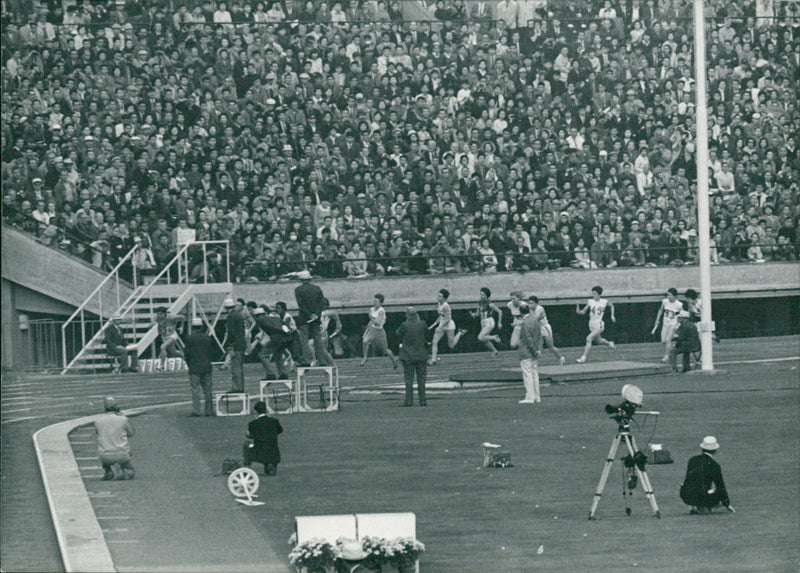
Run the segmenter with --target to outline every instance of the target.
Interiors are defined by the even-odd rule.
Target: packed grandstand
[[[3,0],[2,47],[2,221],[108,271],[137,244],[136,266],[141,273],[154,272],[174,258],[181,234],[193,230],[196,240],[228,240],[235,281],[275,281],[302,270],[329,277],[693,264],[697,258],[693,38],[690,0],[568,1],[396,0],[279,2]],[[712,249],[712,263],[797,260],[800,207],[799,101],[800,21],[798,2],[706,1]],[[213,274],[219,253],[194,271]]]

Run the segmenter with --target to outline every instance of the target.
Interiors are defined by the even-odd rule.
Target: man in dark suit
[[[706,436],[700,446],[703,453],[689,459],[685,480],[680,489],[680,498],[688,505],[692,506],[690,513],[694,515],[710,513],[713,508],[721,504],[733,513],[733,509],[730,505],[728,495],[723,479],[720,465],[713,458],[713,454],[721,447],[714,436]]]
[[[321,365],[333,366],[334,362],[324,345],[322,339],[320,317],[326,306],[326,300],[320,287],[311,283],[311,274],[307,271],[302,271],[296,274],[302,282],[295,290],[295,297],[299,312],[298,323],[304,363],[308,365],[311,361],[311,354],[309,346],[309,338],[313,339],[316,358]]]
[[[243,461],[245,466],[249,466],[252,462],[263,463],[265,475],[274,476],[277,472],[277,466],[281,459],[277,436],[283,431],[281,424],[277,419],[267,416],[265,402],[260,401],[253,405],[257,418],[248,423],[247,437],[252,439],[252,444],[245,442],[243,452]]]
[[[428,352],[426,346],[426,334],[427,326],[419,317],[414,307],[409,306],[406,310],[406,321],[398,328],[397,335],[401,342],[398,358],[403,364],[405,384],[405,398],[403,406],[409,407],[413,405],[413,387],[415,374],[417,382],[419,402],[420,406],[426,406],[426,383]]]
[[[245,330],[244,317],[242,312],[243,304],[239,301],[235,301],[231,298],[226,298],[223,304],[228,313],[226,320],[226,349],[230,352],[231,358],[230,366],[232,379],[232,386],[228,393],[243,393],[245,389],[243,369],[244,353],[247,347],[247,342],[245,334]]]
[[[120,361],[118,365],[114,365],[114,371],[131,372],[137,372],[137,351],[135,345],[128,345],[124,335],[119,325],[121,318],[119,315],[114,315],[111,320],[104,334],[104,342],[106,346],[106,351],[108,355]]]
[[[215,416],[212,395],[213,385],[212,374],[213,370],[211,358],[214,348],[214,343],[200,317],[196,317],[192,319],[192,332],[187,339],[185,349],[185,357],[188,368],[190,384],[192,393],[192,408],[191,417],[198,417],[202,415],[200,407],[201,392],[204,400],[204,410],[205,416]]]
[[[691,371],[691,355],[700,351],[701,347],[698,331],[696,325],[691,319],[691,313],[687,310],[681,310],[678,314],[678,320],[679,324],[675,332],[673,339],[673,345],[670,354],[670,363],[674,372],[677,372],[677,355],[682,354],[682,372],[685,373]]]

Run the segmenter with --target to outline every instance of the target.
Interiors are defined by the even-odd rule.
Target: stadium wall
[[[697,266],[678,267],[624,268],[605,270],[582,270],[538,271],[525,273],[469,274],[431,276],[377,277],[362,279],[330,279],[317,281],[334,307],[344,314],[365,312],[372,302],[373,294],[380,292],[385,296],[387,310],[400,310],[409,305],[428,306],[435,304],[437,290],[445,288],[451,292],[450,304],[455,308],[473,307],[478,297],[478,290],[484,286],[490,288],[498,301],[508,300],[510,291],[521,290],[528,294],[536,294],[544,304],[572,304],[585,301],[591,294],[590,289],[595,285],[602,285],[607,295],[616,301],[633,303],[660,301],[668,287],[674,287],[682,292],[689,288],[699,289],[699,271]],[[765,263],[761,264],[733,264],[712,267],[712,291],[715,298],[756,298],[800,295],[800,263]],[[291,310],[295,307],[294,290],[298,283],[294,281],[235,285],[233,296],[271,304],[279,300],[285,301]]]
[[[3,225],[2,232],[2,290],[15,289],[13,311],[52,314],[64,313],[69,314],[82,303],[106,277],[106,273],[88,263],[41,244],[32,237]],[[103,298],[108,304],[116,301],[117,291],[110,285],[103,293]],[[120,300],[125,300],[134,290],[123,283],[120,287]],[[96,314],[100,308],[90,305],[86,310]],[[6,318],[4,307],[4,323]]]

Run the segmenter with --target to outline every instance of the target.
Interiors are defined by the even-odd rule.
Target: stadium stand
[[[693,54],[691,4],[688,0],[569,1],[383,0],[316,2],[77,0],[5,0],[2,5],[2,222],[38,236],[44,242],[108,270],[137,243],[136,265],[146,273],[170,260],[187,229],[199,240],[230,240],[235,281],[271,281],[304,269],[328,277],[692,264],[696,259]],[[800,211],[799,117],[800,19],[797,2],[707,1],[712,259],[713,263],[797,260]]]

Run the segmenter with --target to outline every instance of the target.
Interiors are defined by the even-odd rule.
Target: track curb
[[[69,441],[69,434],[76,429],[91,425],[100,414],[95,414],[57,423],[38,430],[33,435],[34,446],[62,559],[66,572],[113,572],[117,570],[87,492]],[[135,416],[153,410],[181,406],[191,402],[183,401],[172,403],[141,407],[123,411],[125,416]]]

